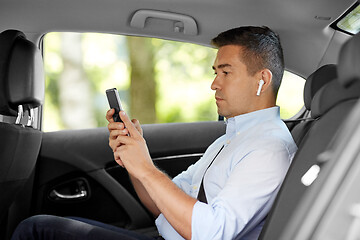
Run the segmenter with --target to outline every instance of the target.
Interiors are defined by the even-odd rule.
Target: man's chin
[[[221,117],[227,118],[225,113],[221,111],[218,110],[217,112],[219,116],[223,116]]]

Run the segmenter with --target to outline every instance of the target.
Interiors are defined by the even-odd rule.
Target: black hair
[[[221,33],[211,41],[212,45],[218,48],[228,45],[236,45],[244,47],[241,58],[247,67],[248,73],[252,75],[261,70],[266,68],[270,70],[273,76],[272,81],[273,90],[276,98],[284,72],[284,60],[282,48],[280,42],[279,36],[269,28],[265,26],[261,27],[251,26],[243,26],[226,31]]]

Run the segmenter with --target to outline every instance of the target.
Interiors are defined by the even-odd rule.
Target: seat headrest
[[[18,106],[22,105],[33,108],[40,106],[43,102],[44,96],[44,74],[42,57],[39,49],[31,42],[27,40],[22,32],[15,30],[8,30],[0,33],[0,85],[1,89],[0,98],[0,114],[4,115],[13,116],[17,115]]]
[[[339,80],[342,85],[346,87],[353,83],[355,81],[360,81],[360,32],[346,42],[341,48],[338,60],[338,70]]]
[[[353,84],[350,88],[346,88],[342,86],[340,82],[336,81],[333,81],[328,83],[319,90],[315,95],[311,105],[311,116],[314,118],[320,117],[333,107],[339,103],[345,101],[353,99],[358,99],[360,96],[360,81]]]
[[[312,102],[311,107],[311,111],[312,117],[316,118],[324,114],[330,109],[339,103],[353,99],[359,99],[360,97],[360,34],[357,34],[350,39],[346,42],[345,42],[340,51],[338,61],[338,78],[322,87],[315,95]]]
[[[313,99],[313,98],[319,89],[327,83],[337,78],[337,66],[334,64],[330,64],[322,66],[318,69],[308,77],[305,83],[304,92],[304,104],[306,108],[306,109],[310,110],[311,108],[311,103]]]

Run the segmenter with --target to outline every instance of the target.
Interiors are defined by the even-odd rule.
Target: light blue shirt
[[[242,239],[257,239],[263,226],[264,220],[271,207],[297,148],[289,131],[279,115],[279,107],[274,107],[237,116],[227,120],[226,134],[217,139],[206,151],[201,159],[186,170],[173,179],[174,183],[190,196],[197,198],[201,181],[205,171],[204,182],[204,187],[208,204],[198,201],[194,206],[192,214],[192,240],[199,240],[222,239],[227,240],[232,239],[240,233]],[[167,240],[183,239],[169,224],[164,216],[161,214],[155,221],[160,234]],[[207,167],[222,147],[225,146],[207,171]]]

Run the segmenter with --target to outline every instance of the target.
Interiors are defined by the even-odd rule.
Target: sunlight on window
[[[305,79],[297,75],[287,71],[285,71],[280,88],[278,94],[277,101],[277,105],[280,106],[280,115],[282,119],[286,119],[290,118],[299,112],[304,105],[303,96],[303,91],[305,83]]]
[[[360,5],[359,5],[349,13],[337,23],[337,27],[338,27],[343,30],[352,34],[358,34],[356,33],[360,32]]]
[[[131,109],[131,70],[141,69],[143,65],[135,66],[130,64],[129,46],[128,42],[133,38],[118,35],[91,33],[80,34],[76,33],[50,33],[45,36],[44,43],[44,56],[46,76],[46,97],[44,106],[43,131],[52,131],[66,129],[83,128],[106,126],[105,114],[109,107],[105,94],[106,89],[115,87],[119,90],[123,106],[130,115],[134,109]],[[154,75],[156,87],[155,92],[156,99],[154,106],[149,103],[148,108],[155,108],[155,123],[176,122],[207,121],[217,119],[216,107],[210,85],[213,78],[211,67],[215,56],[216,50],[210,48],[192,44],[175,42],[156,39],[151,39],[149,49],[153,54],[154,63],[144,62],[148,65],[153,64],[153,72],[148,73]],[[145,97],[140,95],[142,102],[151,102]],[[76,92],[76,97],[68,96],[72,91]],[[142,56],[143,52],[137,50],[136,54]],[[143,123],[141,116],[134,116]],[[70,52],[77,52],[76,57]],[[148,83],[144,82],[145,90]],[[85,87],[78,87],[83,83]]]
[[[193,44],[155,39],[128,37],[116,35],[95,33],[48,33],[44,39],[44,56],[46,76],[46,91],[43,118],[43,131],[50,131],[69,129],[103,127],[107,125],[105,114],[109,107],[105,94],[106,89],[116,87],[119,91],[123,106],[130,116],[139,119],[141,123],[154,123],[213,121],[217,120],[217,111],[213,92],[210,87],[214,77],[211,67],[216,55],[215,49]],[[303,105],[302,91],[304,83],[303,79],[285,71],[283,83],[280,90],[277,104],[281,106],[281,117],[286,119],[297,113]],[[153,122],[147,122],[148,114],[153,114]],[[146,76],[153,76],[147,81]]]

